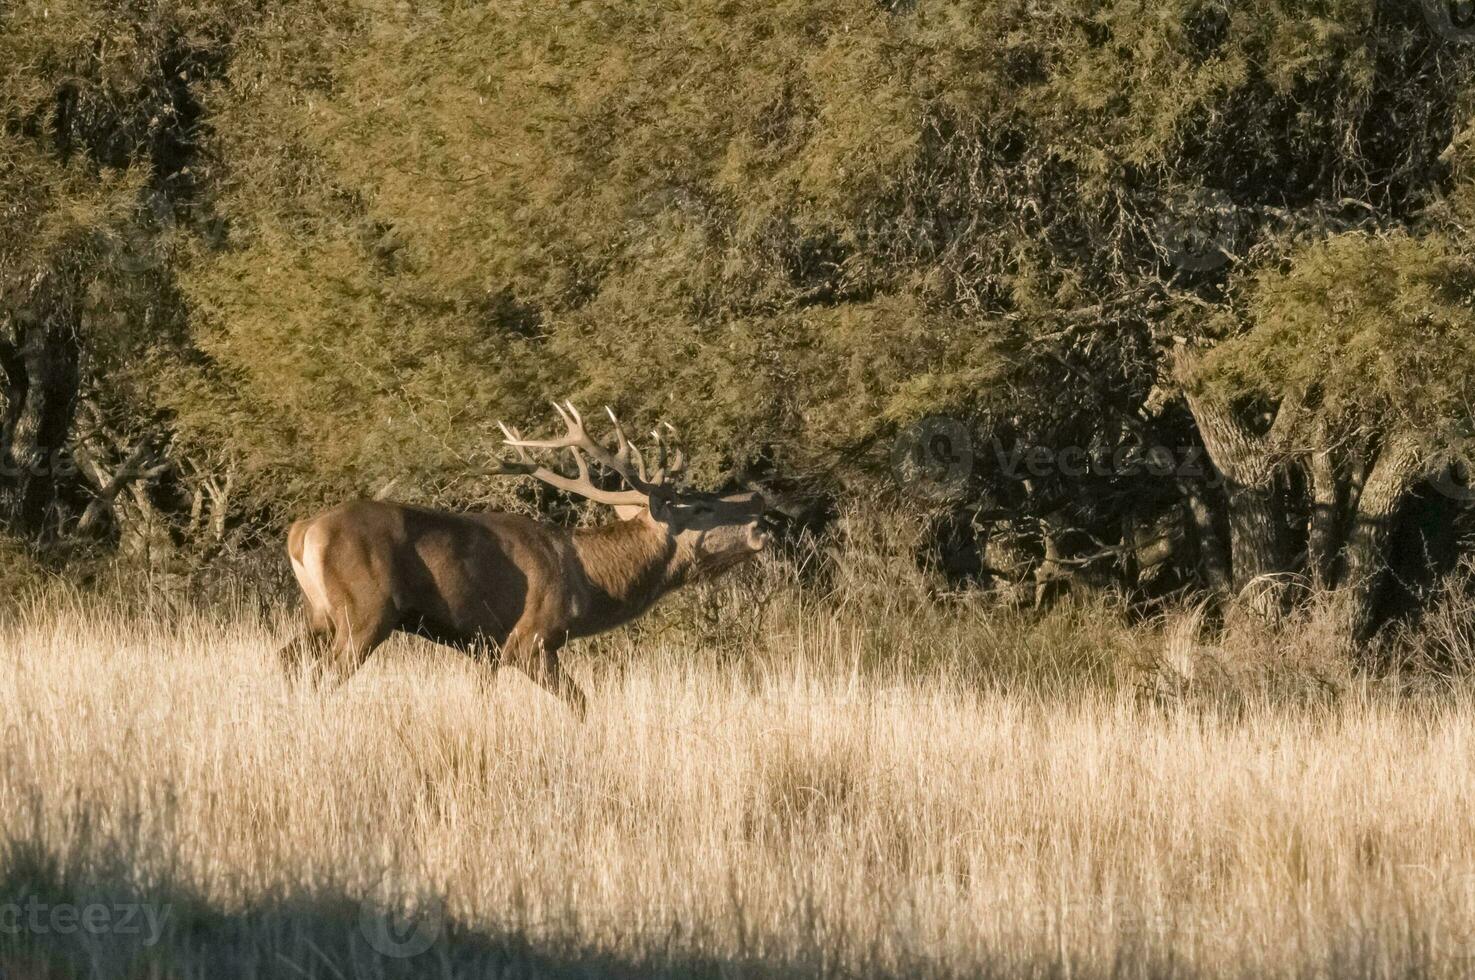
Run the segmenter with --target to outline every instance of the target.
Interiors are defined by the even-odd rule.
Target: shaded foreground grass
[[[1034,623],[954,607],[883,626],[870,607],[777,605],[761,630],[696,645],[690,631],[661,623],[602,639],[572,664],[594,696],[585,726],[523,679],[398,639],[336,695],[290,690],[275,674],[269,653],[285,627],[242,615],[152,617],[95,606],[37,606],[0,629],[0,968],[5,976],[242,976],[1465,976],[1475,961],[1475,708],[1459,683],[1422,695],[1345,677],[1306,686],[1335,696],[1286,697],[1265,686],[1231,698],[1194,692],[1185,679],[1209,676],[1181,623],[1128,629],[1101,610],[1070,608]],[[160,926],[125,931],[120,911],[142,902]],[[111,909],[96,931],[79,923],[89,905]]]

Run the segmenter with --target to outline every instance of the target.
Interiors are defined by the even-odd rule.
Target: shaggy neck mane
[[[673,540],[661,529],[639,517],[594,528],[575,530],[572,536],[573,545],[584,575],[591,588],[591,608],[576,620],[575,631],[583,635],[616,626],[642,613],[662,596],[682,583],[686,570]]]

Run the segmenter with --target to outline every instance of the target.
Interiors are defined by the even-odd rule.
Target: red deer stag
[[[554,406],[568,431],[558,439],[530,440],[502,427],[517,460],[499,460],[493,473],[531,476],[551,486],[615,508],[621,520],[589,529],[566,529],[505,512],[459,513],[382,501],[354,500],[292,525],[287,541],[292,568],[305,598],[310,626],[279,651],[289,675],[307,666],[316,675],[325,668],[336,682],[348,678],[394,630],[418,634],[471,653],[485,651],[521,668],[583,716],[584,695],[559,664],[558,651],[566,641],[616,627],[644,613],[664,595],[693,579],[710,577],[760,552],[767,544],[763,498],[757,493],[726,495],[676,490],[672,483],[683,467],[681,455],[656,434],[658,455],[652,472],[611,411],[616,446],[612,449],[590,436],[573,405]],[[568,451],[578,471],[573,478],[536,462],[529,450]],[[594,485],[587,460],[619,476],[628,489],[612,491]]]

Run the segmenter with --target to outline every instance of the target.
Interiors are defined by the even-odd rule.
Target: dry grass
[[[35,607],[0,628],[0,974],[27,976],[743,976],[1466,976],[1475,959],[1475,707],[1458,684],[1416,698],[1343,677],[1333,697],[1288,700],[1257,689],[1236,699],[1193,695],[1193,624],[1129,631],[1088,610],[1067,610],[1027,629],[965,608],[930,613],[925,629],[881,631],[859,611],[776,605],[763,632],[720,653],[693,647],[682,629],[615,634],[573,664],[594,694],[586,726],[525,681],[397,640],[337,695],[288,690],[268,659],[282,627],[241,616],[162,621],[93,607]],[[5,926],[5,907],[137,903],[167,911],[156,945],[147,934]],[[380,910],[411,909],[434,942],[418,957],[386,957],[369,940]],[[1110,665],[1130,643],[1166,652],[1176,687],[1166,698]],[[880,649],[911,634],[929,659],[901,650],[888,667]]]

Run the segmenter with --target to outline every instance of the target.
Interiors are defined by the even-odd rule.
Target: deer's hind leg
[[[301,592],[308,625],[294,634],[290,640],[277,651],[277,658],[289,680],[295,680],[306,671],[315,683],[322,666],[323,658],[332,642],[333,632],[320,564],[315,562],[318,567],[309,568],[306,539],[314,523],[308,519],[293,523],[288,536],[288,554],[294,576]]]
[[[386,639],[402,618],[393,598],[392,586],[369,544],[357,535],[339,533],[321,521],[306,526],[300,533],[295,525],[289,547],[294,569],[308,605],[313,629],[328,638],[320,657],[321,671],[314,678],[331,689],[344,682],[360,667],[371,652]]]
[[[334,610],[332,617],[332,637],[323,659],[323,683],[330,689],[342,684],[360,668],[375,648],[384,642],[395,628],[398,618],[393,609],[386,604],[373,603],[357,606],[350,600]]]

